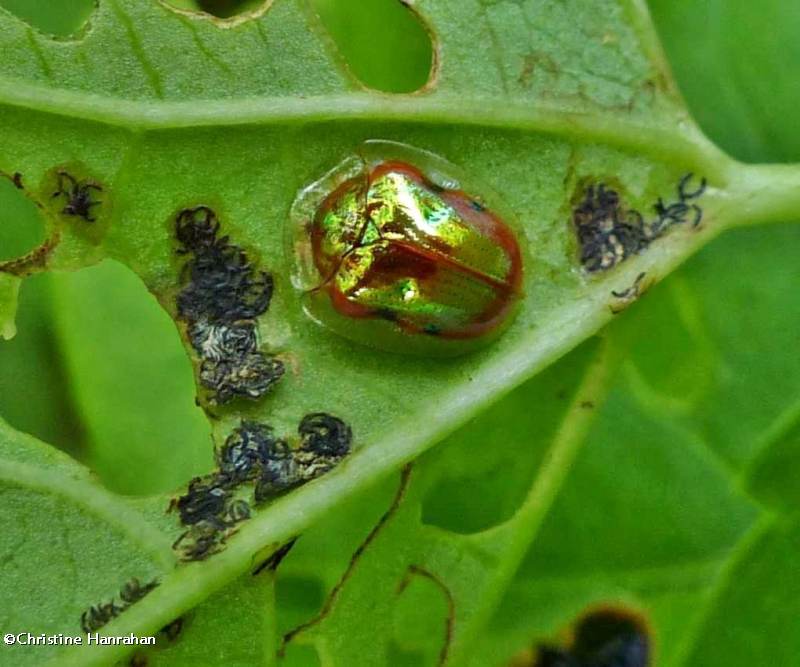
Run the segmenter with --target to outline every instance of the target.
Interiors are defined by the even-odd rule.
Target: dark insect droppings
[[[269,426],[250,421],[243,421],[227,438],[222,448],[216,452],[215,456],[220,475],[226,478],[233,484],[237,484],[255,479],[259,474],[259,468],[264,449],[275,440],[273,429]]]
[[[97,604],[91,607],[81,615],[80,624],[84,633],[96,632],[123,611],[123,607],[117,606],[112,599],[110,602]]]
[[[191,526],[188,530],[181,534],[173,544],[172,549],[179,551],[182,561],[196,561],[203,560],[220,551],[225,541],[225,534],[220,530],[218,522],[203,520]]]
[[[201,358],[199,383],[209,390],[209,401],[214,404],[224,404],[237,397],[257,399],[265,395],[285,373],[282,361],[259,350],[256,318],[266,312],[270,304],[274,286],[272,275],[255,269],[242,249],[230,242],[227,236],[219,236],[219,222],[213,210],[203,205],[181,211],[176,218],[175,233],[179,243],[178,254],[192,256],[183,269],[182,276],[186,284],[177,297],[178,317],[188,323],[189,342]]]
[[[217,234],[219,230],[219,223],[213,210],[205,206],[199,206],[194,208],[181,211],[176,218],[176,236],[182,247],[178,250],[179,254],[196,253],[200,254],[217,242]]]
[[[92,606],[81,614],[80,623],[81,628],[85,633],[96,632],[109,622],[148,594],[159,585],[158,579],[154,579],[143,585],[138,578],[134,577],[124,584],[119,593],[121,604],[117,604],[114,598],[105,603],[101,603]]]
[[[255,502],[259,503],[282,493],[295,486],[303,480],[299,471],[294,453],[285,440],[275,440],[261,451],[260,462],[261,472],[256,484],[254,494]]]
[[[254,482],[253,499],[256,504],[267,501],[296,486],[324,474],[334,467],[349,453],[352,440],[352,429],[343,420],[326,413],[319,412],[306,415],[299,424],[300,446],[294,450],[286,440],[276,436],[273,428],[267,424],[245,420],[230,433],[223,446],[215,452],[216,470],[205,476],[192,478],[185,494],[171,500],[167,511],[177,511],[186,530],[175,540],[173,546],[182,561],[203,560],[221,550],[236,524],[251,518],[250,503],[236,496],[242,485]]]
[[[621,208],[619,194],[602,184],[587,186],[583,201],[573,210],[573,219],[580,247],[580,260],[586,271],[595,272],[611,268],[632,254],[640,253],[649,243],[644,221],[637,211],[625,211]]]
[[[280,360],[257,351],[241,356],[233,356],[219,360],[206,359],[202,362],[200,370],[200,381],[202,385],[213,390],[212,400],[216,404],[224,404],[236,397],[257,399],[266,394],[283,376],[286,369]]]
[[[78,180],[66,171],[61,170],[57,173],[58,183],[57,190],[52,194],[52,198],[63,197],[66,203],[60,212],[65,215],[81,217],[85,222],[94,222],[95,218],[91,215],[91,209],[102,202],[94,198],[93,193],[103,192],[101,186],[89,180]]]
[[[352,432],[349,425],[342,420],[329,414],[321,413],[311,413],[302,418],[298,431],[302,439],[302,449],[311,451],[321,456],[341,458],[348,453],[352,439]]]
[[[340,419],[326,413],[310,413],[303,418],[298,428],[302,444],[294,455],[304,480],[314,479],[326,473],[332,469],[349,453],[352,440],[352,432],[349,425]]]
[[[694,175],[688,173],[678,182],[676,200],[667,204],[660,197],[653,207],[656,217],[647,222],[640,212],[623,207],[619,193],[603,183],[591,183],[585,187],[581,200],[573,209],[573,223],[580,248],[580,261],[585,270],[591,273],[608,270],[633,255],[641,253],[654,241],[662,236],[673,226],[690,223],[695,228],[702,221],[702,210],[696,202],[706,190],[706,179],[701,179],[697,188],[689,191],[689,184]]]
[[[178,312],[182,318],[191,321],[204,320],[229,323],[256,318],[268,310],[273,290],[273,279],[269,273],[257,270],[251,265],[245,252],[240,247],[230,243],[228,236],[218,237],[219,223],[215,213],[209,207],[202,206],[182,211],[176,219],[176,236],[180,244],[179,254],[194,254],[193,258],[184,269],[190,283],[178,295]]]
[[[181,521],[184,525],[192,525],[206,520],[210,520],[217,516],[222,514],[229,496],[229,491],[225,488],[221,479],[215,475],[209,475],[204,477],[195,477],[189,483],[187,493],[174,500],[170,505],[170,509],[177,509],[180,515]]]
[[[159,585],[159,582],[155,579],[142,585],[137,578],[134,577],[126,583],[120,591],[120,597],[124,603],[128,605],[133,604],[145,597],[149,593]]]

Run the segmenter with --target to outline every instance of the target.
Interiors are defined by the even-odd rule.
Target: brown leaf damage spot
[[[51,253],[58,244],[61,235],[56,232],[41,245],[29,253],[21,257],[10,260],[4,262],[0,262],[0,272],[7,273],[19,277],[24,277],[47,269],[47,261]]]
[[[533,51],[525,55],[520,73],[517,80],[520,86],[526,89],[531,88],[534,76],[538,72],[544,72],[548,77],[555,78],[560,74],[560,69],[558,64],[547,52]]]

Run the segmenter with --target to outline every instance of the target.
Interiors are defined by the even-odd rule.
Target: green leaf
[[[21,280],[13,275],[5,274],[0,274],[0,337],[10,341],[16,334],[16,330],[15,319],[17,307],[18,294]]]
[[[14,428],[33,435],[75,455],[80,449],[82,442],[80,428],[75,422],[59,357],[55,347],[51,305],[51,274],[42,274],[25,280],[20,289],[20,306],[16,321],[19,333],[12,341],[2,341],[0,348],[0,414]],[[9,279],[4,275],[0,275],[0,282]]]
[[[445,601],[442,615],[428,624],[441,630],[427,635],[431,642],[426,653],[443,654],[458,663],[508,581],[570,468],[595,413],[585,403],[601,401],[612,355],[596,344],[580,350],[498,404],[490,413],[468,426],[405,472],[395,499],[354,558],[321,615],[306,628],[289,634],[288,642],[313,641],[324,664],[392,664],[390,651],[412,650],[406,637],[396,638],[398,606],[402,605],[411,582],[432,581],[435,595]],[[509,423],[517,424],[519,439],[510,434],[502,440],[490,437]],[[370,624],[361,623],[356,610],[370,608]],[[514,457],[523,445],[528,455],[513,466]],[[318,529],[307,536],[311,541],[328,531]],[[487,452],[487,441],[496,442]],[[530,433],[540,436],[531,443]]]
[[[690,109],[700,125],[721,147],[740,159],[751,161],[796,161],[800,156],[800,140],[792,120],[800,100],[800,93],[794,84],[793,73],[800,64],[800,47],[796,38],[800,27],[800,9],[786,0],[769,0],[757,3],[735,3],[718,0],[698,3],[650,0],[649,4],[657,24],[665,38],[665,47]]]
[[[665,284],[654,288],[627,316],[605,331],[603,343],[590,342],[519,388],[414,464],[408,485],[395,503],[374,491],[361,497],[361,504],[389,508],[380,522],[345,507],[306,533],[281,567],[278,579],[320,581],[329,592],[285,633],[288,644],[312,644],[324,664],[352,664],[368,650],[364,664],[435,664],[444,647],[452,664],[505,664],[525,647],[554,642],[585,610],[612,603],[645,615],[653,632],[659,666],[786,663],[796,644],[790,625],[798,610],[793,596],[791,549],[796,547],[797,503],[790,470],[796,454],[800,373],[784,356],[798,327],[798,310],[784,308],[800,275],[788,259],[800,238],[796,226],[739,231],[702,252]],[[408,621],[401,623],[408,572],[437,581],[439,595],[453,601],[450,613],[431,601],[413,604],[417,614],[439,612],[423,621],[428,631],[423,642]],[[730,306],[747,302],[749,312],[731,327]],[[355,555],[350,563],[327,545],[339,541]],[[367,538],[352,526],[373,526]],[[758,344],[767,335],[772,344]]]
[[[271,664],[275,651],[274,640],[273,577],[266,575],[255,578],[247,574],[209,598],[173,623],[172,627],[161,631],[157,638],[156,648],[139,649],[138,653],[151,664],[165,667],[198,664],[253,665]]]
[[[0,487],[3,497],[2,512],[5,528],[1,539],[4,585],[3,624],[14,632],[77,635],[81,633],[81,614],[93,604],[110,600],[126,582],[136,576],[142,581],[150,581],[172,566],[173,557],[166,536],[147,523],[140,514],[93,482],[87,472],[64,455],[31,438],[17,434],[0,421]],[[3,649],[13,653],[14,664],[39,665],[62,650],[59,645],[15,646]]]
[[[257,404],[220,411],[213,430],[219,443],[243,416],[268,421],[289,435],[303,414],[322,409],[347,419],[356,434],[356,452],[337,470],[258,511],[214,558],[165,573],[160,587],[106,627],[108,633],[154,632],[245,573],[274,548],[324,518],[330,508],[357,494],[409,461],[477,412],[590,336],[624,305],[612,293],[632,285],[640,274],[655,282],[728,226],[794,217],[800,209],[800,174],[795,167],[747,167],[731,161],[702,137],[683,108],[643,9],[637,2],[499,3],[424,1],[413,6],[434,39],[435,70],[424,92],[389,96],[362,88],[345,67],[313,12],[298,0],[277,0],[252,14],[224,21],[150,2],[104,0],[90,18],[91,29],[70,42],[51,40],[12,15],[0,13],[0,47],[9,56],[0,63],[0,170],[20,174],[55,231],[35,260],[1,263],[0,272],[21,274],[41,267],[72,270],[110,256],[132,268],[174,317],[181,262],[175,258],[174,216],[183,207],[204,203],[218,210],[225,234],[276,275],[276,299],[259,326],[263,344],[284,356],[290,371],[271,396]],[[305,317],[288,279],[283,239],[288,209],[296,192],[371,137],[399,140],[440,153],[501,194],[523,229],[530,257],[521,314],[505,335],[485,351],[457,359],[408,359],[361,348],[323,331]],[[538,442],[542,466],[514,485],[517,503],[499,496],[489,512],[454,523],[434,493],[427,506],[429,520],[479,536],[423,538],[401,529],[392,544],[411,540],[399,563],[409,575],[398,619],[376,614],[382,633],[401,627],[396,655],[418,651],[430,658],[440,649],[420,640],[414,600],[445,613],[453,661],[469,658],[472,640],[501,599],[533,539],[546,536],[548,512],[567,481],[589,422],[579,399]],[[707,177],[710,187],[703,200],[704,224],[696,229],[679,228],[604,276],[586,277],[578,267],[569,209],[582,179],[619,182],[629,205],[647,213],[659,198],[674,199],[676,183],[689,171]],[[711,465],[709,497],[731,515],[727,529],[698,544],[694,525],[679,542],[690,556],[731,547],[753,520],[751,502],[727,495],[723,475]],[[579,595],[569,592],[545,623],[528,613],[519,628],[502,636],[504,656],[548,628],[556,630],[601,590],[595,587]],[[52,199],[61,169],[102,188],[92,227]],[[696,400],[691,366],[656,360],[638,371],[648,398],[647,371],[669,370],[667,409]],[[351,618],[369,628],[366,612],[336,606],[317,630],[328,655],[356,655],[339,628]],[[734,467],[747,461],[765,416],[759,415],[724,454],[713,453]],[[64,651],[63,664],[103,664],[125,654],[119,646]],[[181,531],[172,517],[159,516],[169,500],[155,497],[136,506],[173,538]],[[669,432],[656,442],[666,471],[685,472],[668,446],[678,434]],[[341,592],[365,601],[370,587],[389,584],[377,575]],[[632,475],[627,494],[649,492],[652,475]],[[652,526],[656,496],[639,526],[619,526],[631,530]],[[710,433],[726,431],[722,418],[704,425]],[[737,389],[710,383],[698,395]],[[90,419],[95,426],[115,419],[98,411]],[[594,547],[573,537],[566,550]],[[605,352],[617,363],[624,344]],[[544,409],[558,421],[559,409],[542,401]],[[421,565],[415,547],[431,547]],[[498,515],[507,521],[488,539]],[[95,400],[81,392],[87,414]],[[697,491],[692,508],[707,500]],[[608,405],[625,413],[611,394]],[[565,558],[577,571],[586,564]],[[382,643],[360,649],[380,652]]]
[[[67,37],[77,32],[85,23],[91,14],[96,2],[92,0],[69,0],[69,2],[53,3],[46,0],[1,0],[0,6],[45,33],[61,37]]]
[[[54,317],[69,375],[75,379],[72,393],[87,429],[84,459],[110,489],[120,493],[141,495],[171,491],[193,476],[207,472],[213,464],[209,427],[201,411],[187,399],[192,395],[193,385],[191,369],[171,321],[133,273],[115,262],[104,262],[98,266],[61,277],[54,287],[55,310]]]

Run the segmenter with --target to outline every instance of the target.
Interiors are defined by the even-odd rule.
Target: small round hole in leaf
[[[96,0],[74,0],[53,2],[53,0],[0,0],[0,6],[43,33],[59,37],[67,37],[79,31],[89,19],[97,4]]]
[[[184,9],[194,11],[201,11],[218,18],[227,19],[257,9],[265,4],[265,0],[168,0],[168,4],[180,9]]]

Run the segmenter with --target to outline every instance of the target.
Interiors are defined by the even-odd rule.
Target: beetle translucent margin
[[[522,294],[523,266],[520,231],[510,223],[509,215],[501,215],[496,194],[487,200],[488,188],[474,184],[460,169],[434,153],[390,141],[368,141],[321,178],[302,190],[292,205],[287,245],[293,263],[292,282],[301,293],[302,307],[314,321],[356,342],[395,352],[434,356],[450,356],[472,351],[495,339],[510,324]]]

